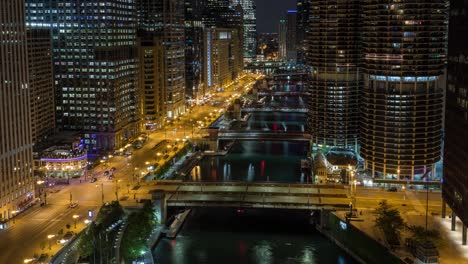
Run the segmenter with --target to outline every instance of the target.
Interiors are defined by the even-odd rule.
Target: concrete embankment
[[[192,209],[189,209],[175,216],[174,220],[168,228],[165,233],[166,237],[171,239],[175,238],[183,225],[188,215],[190,214],[191,210]]]
[[[326,211],[322,211],[321,220],[320,225],[317,225],[317,230],[328,238],[344,250],[360,263],[370,264],[374,263],[385,264],[403,264],[405,262],[395,255],[388,249],[380,243],[367,235],[354,226],[349,222],[341,220],[334,212]]]

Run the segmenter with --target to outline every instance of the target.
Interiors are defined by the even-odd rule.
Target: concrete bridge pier
[[[164,190],[154,190],[152,191],[151,192],[152,198],[157,214],[158,219],[162,225],[165,225],[167,220],[167,200],[166,195]]]
[[[456,217],[457,217],[454,211],[452,211],[451,218],[451,231],[455,231],[456,229]]]
[[[444,220],[446,217],[446,207],[447,207],[446,203],[444,199],[442,199],[442,211],[441,216]]]
[[[467,245],[467,225],[463,224],[462,227],[462,245]]]

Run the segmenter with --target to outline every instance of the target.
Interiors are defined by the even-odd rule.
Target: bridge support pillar
[[[451,222],[451,231],[455,231],[456,229],[456,217],[457,217],[454,211],[452,211]]]
[[[463,224],[462,227],[462,245],[467,245],[467,225]]]
[[[150,193],[152,194],[152,199],[154,203],[158,219],[162,225],[166,224],[167,216],[167,204],[165,192],[162,190],[154,190]]]
[[[441,216],[444,220],[446,217],[446,203],[444,199],[442,199],[442,209]]]

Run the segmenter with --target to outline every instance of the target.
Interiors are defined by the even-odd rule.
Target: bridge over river
[[[193,182],[171,181],[156,181],[145,184],[138,189],[138,197],[156,200],[164,200],[164,211],[169,207],[222,207],[245,208],[265,208],[311,210],[327,209],[334,210],[344,210],[349,208],[349,204],[351,200],[346,189],[340,185],[289,184],[285,183],[253,182]]]

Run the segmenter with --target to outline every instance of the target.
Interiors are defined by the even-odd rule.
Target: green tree
[[[401,231],[406,225],[398,210],[392,207],[388,204],[386,200],[384,200],[379,203],[379,207],[376,210],[377,217],[375,220],[375,225],[383,231],[387,240],[389,244],[394,245],[399,245],[399,240]]]
[[[96,225],[93,221],[87,228],[84,233],[80,236],[80,239],[78,245],[78,252],[81,258],[85,259],[92,255],[94,251],[94,235],[96,231]]]
[[[440,238],[440,234],[438,230],[431,229],[425,230],[425,228],[421,226],[411,225],[413,226],[408,226],[408,229],[412,232],[413,236],[412,237],[415,241],[422,242],[429,240],[433,240],[438,239]]]
[[[128,224],[123,236],[121,246],[121,253],[124,260],[129,263],[139,257],[143,251],[147,249],[146,241],[149,236],[152,232],[156,226],[157,222],[152,203],[150,202],[146,202],[141,210],[137,212],[130,214],[127,220]]]

